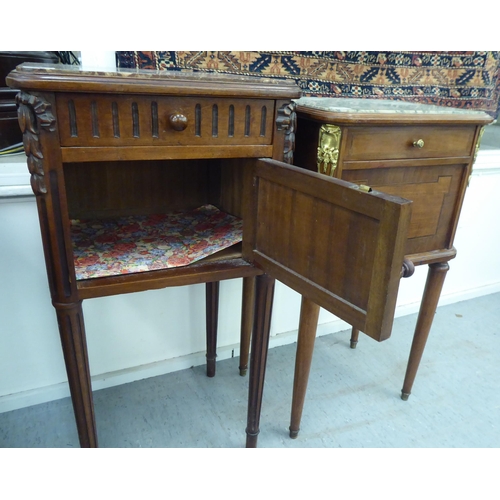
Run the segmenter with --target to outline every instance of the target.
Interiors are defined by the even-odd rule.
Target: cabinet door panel
[[[276,161],[260,159],[254,161],[251,202],[254,218],[245,225],[245,246],[251,254],[246,256],[266,272],[377,340],[384,340],[390,336],[412,203],[401,198],[377,192],[363,193],[358,186]]]
[[[468,163],[440,164],[436,160],[436,164],[405,166],[397,166],[359,169],[351,170],[343,170],[342,178],[346,181],[361,184],[366,184],[377,190],[391,194],[397,194],[413,201],[411,222],[409,228],[405,254],[409,255],[452,248],[455,223],[468,176]]]

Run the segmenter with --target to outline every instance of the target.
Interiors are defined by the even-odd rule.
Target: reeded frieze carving
[[[18,105],[18,119],[21,130],[23,134],[23,142],[27,160],[28,168],[31,175],[31,185],[35,195],[45,194],[47,191],[45,183],[45,175],[43,167],[43,155],[39,140],[39,129],[42,128],[52,132],[56,130],[56,121],[54,116],[51,111],[51,105],[44,100],[36,96],[31,95],[25,92],[20,92],[16,97],[16,101]]]

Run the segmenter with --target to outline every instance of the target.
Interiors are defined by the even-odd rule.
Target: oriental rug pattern
[[[497,118],[499,107],[500,85],[500,51],[494,51],[410,52],[378,51],[280,51],[270,52],[234,51],[118,51],[117,56],[117,65],[122,68],[133,68],[180,71],[189,70],[238,74],[274,78],[294,79],[306,96],[336,97],[378,99],[391,99],[484,111]]]

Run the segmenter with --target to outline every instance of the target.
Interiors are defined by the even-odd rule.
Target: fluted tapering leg
[[[82,307],[82,302],[76,303],[53,303],[56,311],[68,378],[79,438],[81,447],[98,447],[91,383]]]
[[[269,276],[264,274],[257,277],[255,285],[255,310],[250,363],[248,409],[246,435],[246,448],[255,448],[257,445],[257,440],[260,429],[259,428],[264,383],[268,349],[275,280]]]

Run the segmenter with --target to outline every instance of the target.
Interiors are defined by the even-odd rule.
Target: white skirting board
[[[205,364],[205,352],[200,352],[162,361],[115,371],[92,376],[92,386],[94,391],[128,383],[177,371]],[[0,413],[22,408],[71,396],[67,382],[57,384],[26,391],[0,396]],[[441,296],[439,306],[448,305],[482,296],[500,292],[500,282],[475,289],[466,290]],[[348,346],[350,325],[339,319],[318,325],[317,336],[321,336],[345,331],[345,341]],[[298,331],[294,330],[272,336],[270,340],[270,348],[296,343]],[[239,355],[239,344],[217,348],[217,360],[221,361]],[[416,302],[398,306],[395,317],[400,317],[418,312],[420,303]],[[405,359],[409,353],[402,353]],[[240,376],[236,371],[234,376]],[[367,342],[373,340],[367,338]]]

